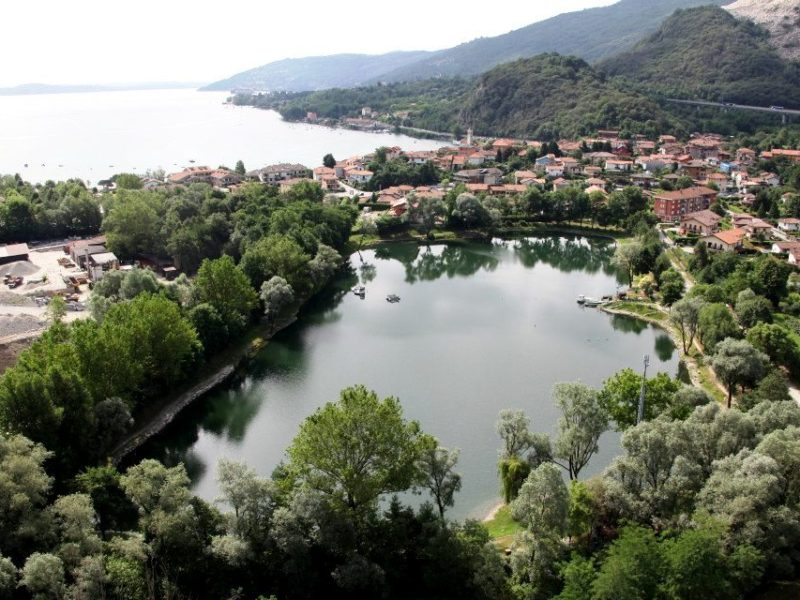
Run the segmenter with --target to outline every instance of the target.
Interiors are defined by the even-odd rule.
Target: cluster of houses
[[[472,193],[497,196],[522,194],[532,186],[554,191],[577,186],[588,194],[606,198],[610,191],[629,185],[639,186],[652,198],[654,211],[662,222],[676,223],[685,234],[700,236],[712,251],[735,251],[741,249],[746,238],[762,239],[771,237],[772,225],[754,217],[735,217],[732,228],[721,230],[719,216],[709,210],[719,196],[737,196],[743,206],[752,205],[760,189],[781,186],[777,174],[755,170],[758,159],[784,158],[800,163],[800,151],[777,149],[759,154],[750,148],[730,149],[727,139],[715,134],[696,135],[684,143],[669,135],[662,135],[656,142],[637,135],[631,140],[621,138],[618,130],[600,130],[595,138],[557,141],[557,146],[548,144],[547,153],[542,155],[543,144],[536,141],[513,139],[475,140],[470,129],[465,139],[434,151],[405,151],[397,147],[385,149],[387,160],[402,158],[413,164],[421,165],[429,162],[450,175],[451,185],[462,184]],[[224,168],[191,167],[166,177],[167,184],[184,184],[202,182],[221,188],[231,189],[247,181],[278,185],[285,191],[301,181],[316,181],[328,193],[351,193],[371,180],[374,174],[368,169],[376,155],[368,154],[338,161],[334,164],[311,169],[299,164],[272,165],[241,175]],[[359,196],[388,206],[398,216],[408,209],[408,197],[443,197],[447,189],[441,186],[415,187],[402,185]],[[497,165],[513,157],[528,158],[532,149],[538,155],[527,169],[508,172]],[[785,219],[778,226],[785,236],[800,228],[800,221]],[[355,126],[366,127],[374,113],[366,106]],[[792,262],[800,258],[800,250],[795,259],[787,246],[784,250]],[[663,187],[683,188],[664,192]],[[681,185],[663,186],[664,181]],[[686,187],[687,177],[692,185]]]
[[[647,190],[657,187],[660,181],[676,181],[687,176],[700,187],[712,188],[722,195],[739,195],[744,205],[754,202],[758,189],[780,185],[780,178],[774,173],[752,173],[758,154],[749,148],[740,148],[733,152],[726,149],[726,140],[721,136],[709,134],[694,137],[684,143],[669,135],[663,135],[656,142],[639,136],[631,140],[621,139],[617,130],[603,130],[595,137],[579,141],[563,140],[557,142],[558,151],[537,157],[529,169],[507,175],[495,165],[499,156],[505,160],[512,156],[526,157],[531,150],[541,153],[542,144],[537,141],[510,139],[477,142],[469,131],[464,141],[432,151],[405,151],[396,147],[386,149],[387,159],[404,158],[415,165],[430,162],[443,171],[453,173],[452,181],[465,184],[470,192],[494,195],[516,194],[533,185],[555,190],[578,185],[590,193],[605,194],[620,183],[636,185]],[[288,187],[305,179],[316,181],[328,192],[342,192],[347,185],[358,186],[369,182],[373,175],[368,166],[374,158],[374,153],[340,160],[331,166],[322,166],[312,169],[296,164],[271,165],[242,175],[228,169],[193,166],[167,176],[166,183],[176,184],[207,183],[215,187],[230,189],[246,181],[255,181]],[[675,204],[665,197],[664,210],[659,216],[667,220],[679,220],[681,214],[703,209],[693,197]],[[785,157],[800,162],[800,151],[777,149],[762,153],[761,158]],[[366,106],[362,118],[372,114]]]

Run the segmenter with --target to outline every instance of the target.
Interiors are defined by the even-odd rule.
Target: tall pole
[[[646,379],[647,369],[649,365],[649,355],[645,355],[643,363],[644,365],[643,376],[638,407],[637,424],[641,423],[644,419],[645,413],[645,403],[646,383]]]

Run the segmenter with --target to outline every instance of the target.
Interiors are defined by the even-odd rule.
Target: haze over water
[[[28,181],[63,180],[76,177],[94,183],[120,172],[144,173],[148,169],[162,168],[169,173],[190,165],[225,166],[233,167],[240,158],[249,170],[280,162],[300,163],[312,168],[321,164],[323,156],[330,151],[337,159],[370,152],[379,146],[399,146],[411,150],[435,149],[443,145],[441,141],[423,140],[390,134],[376,134],[284,122],[276,112],[222,104],[229,94],[183,90],[103,92],[0,97],[0,174],[19,174]]]

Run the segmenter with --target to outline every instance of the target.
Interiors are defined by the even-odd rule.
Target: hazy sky
[[[264,63],[284,58],[348,52],[381,53],[396,50],[443,49],[478,37],[497,35],[563,12],[611,4],[616,0],[513,1],[500,4],[475,0],[440,1],[432,0],[404,0],[400,2],[229,0],[7,0],[3,1],[3,29],[0,39],[0,86],[32,82],[43,83],[101,83],[159,81],[209,82]]]

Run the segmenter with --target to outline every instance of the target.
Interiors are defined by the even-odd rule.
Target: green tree
[[[35,600],[59,600],[64,597],[66,587],[65,582],[65,572],[63,562],[56,555],[36,552],[27,558],[21,572],[20,587],[26,587]]]
[[[339,402],[326,404],[305,420],[288,450],[290,471],[298,482],[306,485],[353,511],[372,507],[382,494],[405,491],[419,480],[418,468],[420,428],[417,422],[404,420],[399,401],[391,396],[381,401],[376,394],[363,386],[356,386],[342,390]]]
[[[789,276],[792,271],[792,267],[784,261],[780,261],[772,257],[767,257],[760,260],[755,268],[754,275],[755,281],[759,282],[763,290],[764,295],[776,306],[780,299],[787,295],[787,284]]]
[[[633,277],[638,271],[638,267],[643,249],[641,244],[637,242],[633,242],[628,244],[618,244],[613,257],[613,262],[627,277],[629,286],[633,286]]]
[[[596,504],[594,497],[586,483],[576,480],[571,480],[569,488],[569,505],[567,523],[567,532],[571,539],[579,538],[590,534],[592,530],[595,518]]]
[[[116,175],[113,179],[118,189],[127,190],[141,190],[143,184],[141,178],[134,174],[128,173],[122,173]]]
[[[740,329],[727,306],[720,303],[713,303],[705,306],[701,309],[698,325],[701,340],[705,349],[706,354],[712,354],[717,344],[727,338],[735,338],[740,337],[741,333]]]
[[[459,454],[459,449],[450,450],[441,447],[436,439],[425,435],[421,448],[418,468],[424,479],[424,483],[433,498],[441,519],[444,519],[444,514],[446,509],[453,506],[455,493],[459,491],[462,485],[461,476],[455,470]]]
[[[319,244],[316,255],[308,263],[308,274],[315,290],[320,290],[333,276],[342,264],[342,258],[336,250],[324,244]]]
[[[264,312],[268,319],[272,320],[278,316],[289,306],[294,302],[294,292],[289,284],[281,277],[275,276],[271,280],[263,282],[260,293],[260,297],[264,305]]]
[[[466,228],[478,228],[488,226],[492,224],[492,217],[490,213],[476,196],[466,193],[462,193],[455,199],[455,206],[450,217],[458,224]]]
[[[67,309],[67,304],[63,297],[57,295],[52,297],[48,306],[47,313],[48,311],[48,317],[51,323],[60,323],[66,315]]]
[[[0,599],[5,600],[11,600],[17,585],[17,569],[11,560],[0,555]]]
[[[671,306],[681,298],[685,290],[685,284],[683,278],[680,273],[671,268],[661,274],[659,278],[659,288],[661,292],[663,301],[667,306]]]
[[[747,340],[738,340],[727,338],[716,345],[716,349],[711,362],[714,371],[726,386],[728,390],[727,406],[731,408],[733,392],[737,384],[754,386],[763,376],[769,360],[768,356],[755,348]]]
[[[642,376],[631,369],[624,369],[605,381],[599,395],[600,402],[605,406],[608,413],[615,422],[619,430],[624,430],[636,424],[638,413],[638,406],[642,383]],[[658,373],[655,377],[648,379],[645,386],[646,399],[645,406],[645,419],[651,420],[670,408],[674,394],[679,390],[679,383],[664,373]]]
[[[561,574],[564,582],[564,586],[560,594],[556,596],[556,600],[585,600],[591,598],[592,594],[592,586],[597,574],[593,559],[591,558],[585,558],[574,552],[570,561],[562,566]]]
[[[724,552],[726,530],[722,524],[705,518],[695,529],[687,529],[675,538],[664,541],[662,547],[665,563],[665,578],[663,589],[667,598],[678,600],[686,598],[739,598],[747,589],[741,586],[735,575],[735,564]]]
[[[263,282],[268,280],[275,276],[283,277],[299,295],[305,294],[310,287],[309,283],[308,266],[310,258],[294,240],[286,236],[280,235],[271,235],[259,241],[247,248],[242,258],[241,267],[254,287],[259,288]]]
[[[244,272],[238,268],[230,256],[225,255],[215,260],[204,260],[199,269],[195,282],[195,290],[199,302],[209,304],[219,313],[228,328],[231,335],[243,330],[252,311],[257,302],[257,295]]]
[[[778,369],[772,369],[758,384],[755,388],[741,396],[737,404],[738,408],[742,410],[748,411],[752,409],[762,402],[792,402],[789,386],[786,378],[782,372]]]
[[[738,293],[735,309],[739,321],[744,328],[748,329],[759,323],[772,323],[772,304],[768,299],[762,296],[758,296],[748,289]]]
[[[0,537],[3,541],[3,551],[12,555],[19,552],[47,526],[47,522],[41,519],[41,510],[45,504],[52,480],[44,470],[44,462],[53,455],[42,446],[34,443],[20,435],[6,436],[0,434],[0,494]]]
[[[671,307],[670,314],[670,322],[676,326],[680,334],[684,353],[688,353],[692,346],[698,330],[701,311],[705,303],[700,298],[685,298],[678,301]]]
[[[181,315],[179,307],[165,297],[143,294],[130,301],[116,304],[108,311],[100,328],[100,338],[115,339],[126,347],[124,356],[136,362],[146,379],[139,382],[130,381],[128,390],[136,390],[139,384],[146,384],[155,390],[166,389],[180,380],[201,349],[196,332],[188,320]]]
[[[789,331],[780,325],[765,323],[758,323],[746,332],[746,339],[757,349],[764,353],[776,364],[786,366],[795,374],[800,366],[800,358],[797,347],[794,342]]]
[[[561,410],[562,415],[559,419],[557,435],[554,445],[553,457],[556,462],[566,470],[571,480],[577,479],[581,471],[588,463],[591,458],[599,449],[598,442],[600,437],[608,428],[608,413],[599,400],[597,392],[591,388],[580,383],[559,383],[554,386],[553,393],[556,406]]]
[[[511,504],[511,509],[513,517],[535,535],[544,534],[552,534],[560,536],[566,532],[569,503],[569,491],[557,466],[551,463],[544,463],[532,471],[521,488],[517,497]]]
[[[323,157],[323,165],[328,168],[334,168],[336,165],[336,161],[333,155],[329,153]]]
[[[592,585],[593,600],[638,600],[642,598],[655,598],[663,576],[663,554],[651,530],[642,527],[628,526],[621,530],[619,538],[612,543]]]
[[[245,166],[242,160],[237,160],[234,170],[236,174],[240,176],[245,176],[246,172]]]
[[[162,225],[160,213],[161,201],[155,195],[144,192],[128,192],[117,197],[116,201],[109,209],[103,221],[103,230],[106,234],[109,248],[116,254],[123,258],[132,258],[141,253],[159,253],[163,247],[163,242],[159,233]]]
[[[239,539],[243,540],[248,544],[251,551],[258,552],[265,550],[270,542],[269,534],[272,517],[278,505],[277,501],[278,491],[276,484],[272,480],[259,477],[252,469],[241,463],[221,459],[218,464],[218,480],[220,487],[221,498],[232,508],[233,512],[229,517],[228,529]]]

